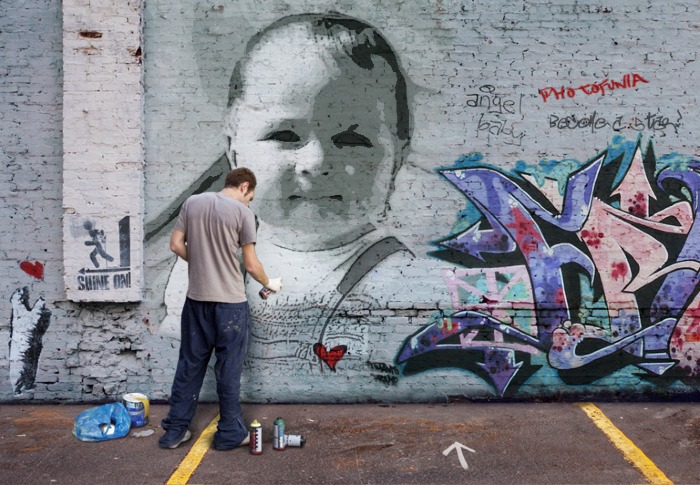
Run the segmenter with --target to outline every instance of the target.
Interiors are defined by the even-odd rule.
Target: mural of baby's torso
[[[263,301],[258,294],[260,285],[250,279],[247,284],[248,299],[253,320],[243,381],[243,396],[256,400],[267,399],[294,401],[312,398],[319,400],[355,399],[359,400],[400,398],[409,382],[399,381],[399,371],[394,365],[394,350],[398,349],[405,338],[425,323],[428,313],[450,306],[450,294],[443,280],[441,264],[434,260],[417,257],[396,238],[383,231],[376,230],[349,244],[331,250],[304,252],[289,250],[272,244],[261,229],[256,249],[265,266],[285,273],[283,290]],[[171,276],[166,293],[168,316],[160,329],[164,332],[174,332],[186,288],[186,263],[178,261]],[[430,397],[439,381],[434,379],[417,391]],[[405,283],[417,278],[425,283],[419,287]]]

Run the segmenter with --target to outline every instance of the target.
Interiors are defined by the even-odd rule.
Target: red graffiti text
[[[648,83],[648,81],[638,74],[634,73],[624,75],[621,82],[613,80],[607,79],[597,83],[582,85],[574,88],[570,87],[566,88],[563,85],[561,88],[549,87],[543,88],[538,91],[542,98],[544,103],[552,96],[557,100],[574,97],[578,91],[582,92],[587,95],[591,95],[596,94],[603,95],[607,92],[617,89],[623,89],[634,88],[639,83]]]

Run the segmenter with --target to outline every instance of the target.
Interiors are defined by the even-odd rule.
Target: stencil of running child
[[[83,223],[83,227],[88,231],[91,240],[84,242],[86,246],[95,246],[89,257],[96,268],[100,267],[97,257],[98,254],[108,262],[114,261],[113,257],[107,253],[105,249],[107,240],[104,230],[96,228],[92,222],[88,220]]]

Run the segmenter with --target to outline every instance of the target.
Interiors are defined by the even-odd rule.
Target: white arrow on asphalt
[[[476,453],[476,451],[458,442],[455,442],[441,453],[446,456],[454,449],[458,450],[457,451],[458,457],[461,465],[465,470],[468,469],[468,464],[463,454],[462,449],[465,449],[473,453]]]

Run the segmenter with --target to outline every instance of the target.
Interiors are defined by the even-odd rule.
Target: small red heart
[[[314,352],[321,360],[327,364],[331,371],[335,372],[337,363],[345,354],[347,350],[347,346],[343,345],[334,346],[329,352],[326,348],[324,344],[320,343],[316,343],[313,347]]]
[[[38,261],[32,263],[28,261],[22,261],[19,266],[26,273],[40,280],[43,279],[44,267],[42,263]]]

